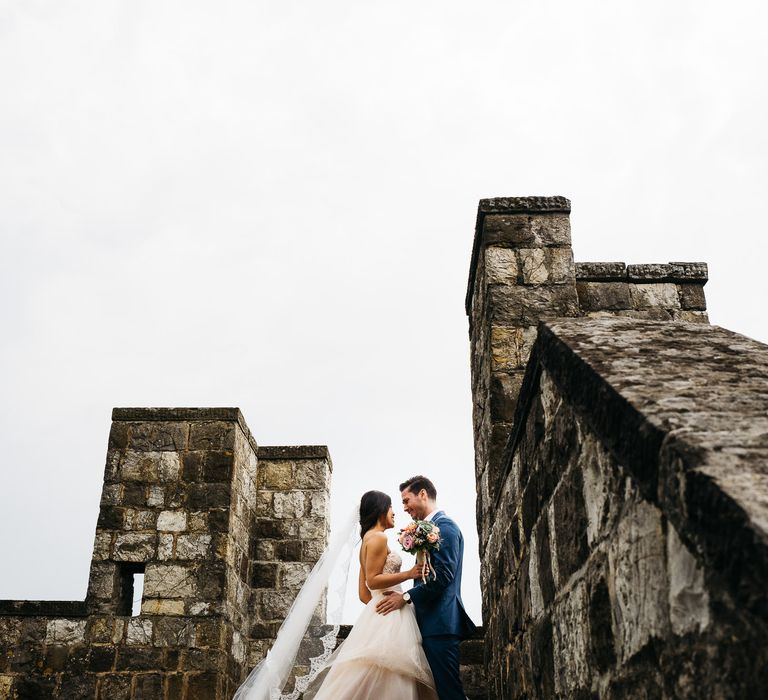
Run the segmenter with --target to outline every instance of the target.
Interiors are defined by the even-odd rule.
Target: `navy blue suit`
[[[426,583],[417,578],[414,588],[409,591],[423,640],[424,650],[431,667],[440,700],[465,700],[459,673],[459,642],[475,633],[475,626],[465,611],[461,597],[461,585],[463,554],[463,537],[456,523],[445,515],[444,511],[438,511],[432,519],[433,523],[439,527],[442,541],[439,550],[431,553],[432,564],[436,573],[436,579],[428,579]]]

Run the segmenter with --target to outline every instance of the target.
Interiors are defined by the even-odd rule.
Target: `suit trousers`
[[[423,637],[422,643],[425,654],[432,671],[439,700],[466,700],[459,673],[459,647],[461,639],[458,635],[437,635],[433,636]]]

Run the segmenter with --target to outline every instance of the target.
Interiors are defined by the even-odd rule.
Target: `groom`
[[[415,520],[429,520],[440,528],[441,542],[440,549],[431,553],[432,562],[437,576],[424,583],[418,578],[414,587],[406,593],[388,592],[376,608],[378,613],[385,614],[412,603],[422,636],[423,647],[434,677],[439,700],[466,700],[459,674],[459,644],[462,639],[472,635],[475,627],[465,611],[461,598],[461,583],[463,552],[463,537],[456,523],[439,510],[436,503],[437,493],[433,483],[425,476],[415,476],[401,484],[400,488],[404,510]]]

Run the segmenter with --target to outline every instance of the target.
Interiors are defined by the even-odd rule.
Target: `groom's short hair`
[[[400,484],[399,489],[401,492],[407,489],[411,491],[412,493],[417,494],[423,489],[427,491],[428,497],[432,500],[436,500],[437,496],[437,491],[432,481],[423,475],[417,475]]]

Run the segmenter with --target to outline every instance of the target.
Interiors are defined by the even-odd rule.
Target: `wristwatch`
[[[407,604],[411,604],[412,603],[410,594],[407,592],[405,592],[402,597],[403,597],[403,599]]]

